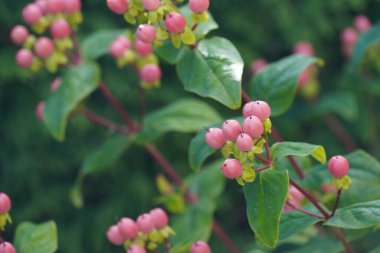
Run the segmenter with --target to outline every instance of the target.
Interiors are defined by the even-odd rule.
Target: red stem
[[[268,161],[271,161],[271,156],[269,147],[268,142],[268,138],[266,138],[265,147],[267,158]]]
[[[332,229],[336,235],[338,239],[342,242],[343,246],[345,247],[346,253],[353,253],[353,250],[351,246],[345,237],[343,233],[340,229],[336,227],[332,227]]]
[[[299,208],[295,206],[288,201],[287,202],[286,201],[287,205],[291,206],[293,209],[305,214],[309,216],[310,216],[323,220],[324,220],[326,219],[322,216],[317,215],[307,211],[301,208]]]
[[[100,116],[85,108],[82,108],[82,113],[89,121],[106,128],[111,130],[112,131],[118,132],[124,135],[129,135],[130,133],[130,131],[126,127],[116,124],[113,122]]]
[[[263,157],[261,155],[255,154],[255,157],[259,159],[259,160],[265,164],[270,164],[271,162],[267,160]]]
[[[272,167],[272,163],[268,163],[270,164],[267,164],[263,166],[256,169],[255,170],[256,172],[260,171],[265,170]]]
[[[214,233],[222,242],[229,251],[229,252],[234,253],[240,253],[240,252],[228,235],[225,232],[221,226],[215,221],[214,222],[213,227],[213,231]]]
[[[335,117],[331,116],[327,116],[325,119],[325,123],[337,138],[343,145],[346,150],[350,152],[351,152],[357,149],[358,147],[354,140],[353,140],[351,136],[338,120]]]
[[[246,91],[244,90],[242,90],[241,95],[244,101],[247,103],[252,101],[250,97]]]
[[[329,218],[333,217],[338,207],[339,201],[342,193],[342,189],[340,189],[337,191],[337,195],[333,210],[332,211],[329,217]]]

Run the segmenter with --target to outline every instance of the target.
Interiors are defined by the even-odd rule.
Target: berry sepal
[[[341,178],[334,178],[332,183],[336,188],[337,190],[341,190],[341,189],[345,190],[349,189],[350,183],[351,185],[351,180],[349,176],[347,174],[345,177]]]

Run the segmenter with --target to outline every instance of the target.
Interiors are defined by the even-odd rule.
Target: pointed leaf
[[[302,231],[311,225],[312,225],[320,221],[319,219],[296,211],[291,211],[293,212],[284,213],[282,214],[280,224],[280,231],[279,240],[283,240]]]
[[[323,164],[326,162],[326,155],[324,147],[319,145],[314,145],[306,143],[296,142],[281,142],[274,144],[271,148],[271,152],[274,159],[277,159],[288,156],[308,156],[310,155],[318,161]]]

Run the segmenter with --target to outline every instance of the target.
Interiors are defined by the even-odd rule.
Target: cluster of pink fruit
[[[253,101],[244,105],[243,110],[243,114],[244,120],[242,126],[238,120],[231,119],[224,122],[221,128],[208,128],[205,137],[206,141],[210,147],[217,149],[221,149],[222,154],[226,159],[223,164],[221,169],[225,177],[232,179],[236,179],[239,184],[244,185],[244,182],[252,182],[255,178],[255,171],[253,167],[253,161],[256,155],[263,152],[263,146],[267,140],[266,135],[271,132],[271,123],[269,118],[271,113],[269,105],[263,101]]]
[[[7,222],[10,222],[10,217],[8,212],[10,211],[11,207],[11,200],[8,195],[4,193],[0,193],[0,231],[4,230],[5,226],[6,226]],[[9,242],[5,241],[0,237],[0,253],[16,253],[16,251],[13,245]]]
[[[364,15],[360,15],[355,18],[353,23],[354,27],[348,27],[343,30],[341,34],[341,39],[343,54],[348,58],[350,58],[352,54],[353,49],[357,41],[358,36],[362,33],[365,32],[370,29],[372,25],[369,19]]]
[[[25,23],[31,26],[31,30],[40,36],[36,36],[30,33],[26,26],[18,25],[13,28],[10,35],[12,42],[23,47],[16,52],[16,61],[19,66],[25,68],[29,68],[34,71],[37,71],[44,67],[51,72],[57,71],[59,65],[65,64],[69,61],[65,51],[73,47],[73,43],[70,37],[72,31],[76,29],[78,25],[82,21],[81,10],[81,0],[37,0],[32,3],[27,4],[22,11],[22,15]],[[44,34],[49,27],[50,36]]]

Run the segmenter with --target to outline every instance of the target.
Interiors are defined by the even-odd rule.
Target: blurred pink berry
[[[144,8],[145,9],[149,11],[155,11],[160,5],[160,0],[142,0],[142,1]]]
[[[201,13],[208,10],[209,6],[209,0],[189,0],[189,7],[192,12],[197,13]]]
[[[149,213],[151,216],[153,220],[155,228],[157,229],[161,229],[167,226],[169,222],[169,219],[167,214],[163,209],[159,208],[154,208],[156,209],[152,209]]]
[[[169,32],[175,34],[183,33],[186,27],[186,21],[184,17],[180,14],[175,12],[172,12],[168,14],[165,19],[165,24]]]
[[[11,201],[8,195],[4,193],[0,193],[0,214],[4,214],[8,212],[11,208]]]
[[[66,13],[74,13],[78,11],[80,11],[81,7],[81,0],[65,0],[63,8],[63,11]]]
[[[255,116],[259,118],[263,121],[268,118],[269,118],[271,114],[271,110],[269,105],[264,101],[256,100],[258,101],[253,101],[248,103],[244,105],[243,110],[243,114],[244,118],[246,118],[250,116]]]
[[[293,186],[291,185],[288,190],[288,195],[289,193],[292,197],[292,198],[300,200],[304,199],[305,197],[300,191]]]
[[[142,247],[138,245],[133,245],[128,249],[127,253],[146,253],[146,250]]]
[[[367,16],[363,15],[358,15],[354,20],[354,26],[359,32],[360,33],[365,32],[371,28],[371,23]]]
[[[208,145],[213,148],[218,149],[222,148],[224,145],[226,141],[223,134],[222,130],[219,128],[211,128],[207,129],[207,132],[205,136],[205,139]]]
[[[349,164],[345,157],[341,156],[342,155],[338,155],[331,158],[328,163],[328,169],[329,171],[334,177],[339,179],[345,177],[349,169]]]
[[[127,50],[123,44],[120,40],[116,40],[112,42],[109,48],[109,51],[112,56],[116,58],[119,58],[123,56],[126,50]]]
[[[307,41],[300,41],[294,46],[293,51],[294,54],[300,54],[309,56],[313,56],[315,53],[314,54],[314,49],[312,45]]]
[[[137,235],[139,230],[137,225],[135,221],[129,218],[121,218],[117,224],[118,229],[120,234],[123,238],[125,240],[130,239],[134,239]]]
[[[239,134],[236,140],[236,145],[240,151],[247,152],[251,150],[254,144],[251,136],[245,133],[240,133],[242,134]]]
[[[122,36],[119,36],[115,39],[120,42],[123,47],[127,50],[131,48],[131,44],[128,38],[124,36],[120,35]]]
[[[135,48],[136,52],[141,56],[144,57],[151,54],[153,52],[153,48],[152,48],[151,44],[143,42],[139,40],[136,40],[135,44]]]
[[[52,82],[50,86],[50,90],[51,92],[55,92],[60,86],[62,82],[62,79],[60,77],[56,77],[58,78],[55,78],[53,82]]]
[[[357,40],[357,36],[358,36],[357,32],[354,28],[350,27],[348,27],[343,30],[341,34],[341,40],[343,45],[349,45],[351,46],[355,44]]]
[[[137,224],[139,228],[139,232],[140,231],[144,233],[150,233],[154,228],[154,222],[151,215],[146,213],[145,214],[141,214],[137,219]]]
[[[324,184],[321,186],[321,190],[324,192],[334,192],[336,191],[336,187],[334,185],[328,184]]]
[[[11,30],[11,34],[10,36],[13,43],[18,45],[22,45],[27,39],[29,35],[28,29],[21,25],[17,25]]]
[[[54,45],[50,38],[44,37],[40,37],[37,41],[34,47],[34,51],[38,57],[42,58],[42,59],[46,58],[51,55],[54,51]]]
[[[25,48],[18,50],[16,54],[16,61],[19,66],[23,68],[27,68],[32,64],[33,60],[33,53],[28,49],[23,49]]]
[[[44,101],[40,101],[37,105],[35,109],[35,115],[37,119],[37,120],[42,121],[44,116],[44,111],[45,103]]]
[[[243,171],[243,168],[239,161],[239,160],[234,159],[231,158],[227,159],[226,159],[222,165],[221,169],[223,174],[226,178],[233,179],[241,176]]]
[[[256,74],[263,70],[267,65],[268,64],[266,60],[262,59],[258,59],[256,60],[251,63],[250,70],[251,74]]]
[[[297,82],[298,86],[298,87],[302,87],[306,85],[308,82],[310,78],[310,68],[308,68],[304,70],[299,77]],[[309,67],[311,67],[310,65]]]
[[[0,253],[16,253],[16,251],[14,247],[11,243],[7,242],[4,242],[0,243]]]
[[[237,120],[229,119],[231,120],[227,120],[223,123],[222,128],[223,135],[225,139],[231,141],[235,141],[238,136],[242,131],[242,128],[240,124]]]
[[[160,80],[161,76],[161,71],[159,67],[155,64],[147,64],[140,70],[139,74],[141,79],[145,82],[149,84],[155,83],[156,82]]]
[[[295,206],[295,208],[297,208],[301,207],[301,202],[303,198],[304,200],[304,195],[298,190],[293,186],[291,185],[288,190],[288,194],[292,196],[291,197],[287,199],[287,201],[284,207],[284,211],[287,212],[293,211]]]
[[[126,0],[107,0],[107,5],[110,10],[118,14],[122,14],[127,11],[128,7],[128,1]]]
[[[23,18],[26,23],[29,24],[35,24],[39,22],[42,16],[43,15],[41,10],[38,5],[31,3],[27,5],[26,5],[23,10],[22,13]]]
[[[198,241],[194,243],[193,243],[191,247],[190,253],[211,253],[211,250],[209,246],[206,242],[202,241]]]
[[[48,0],[37,0],[34,2],[40,9],[42,14],[46,14],[48,11]]]
[[[137,29],[137,38],[142,41],[146,43],[151,43],[155,40],[156,36],[156,30],[154,26],[150,25],[140,25]]]
[[[62,39],[69,36],[71,33],[71,28],[68,22],[64,19],[59,19],[55,21],[54,22],[51,26],[50,30],[52,37],[58,39]]]
[[[120,233],[117,225],[112,225],[107,231],[107,237],[110,242],[116,245],[120,245],[123,244],[124,240],[123,236]]]
[[[258,117],[254,116],[250,116],[246,118],[245,119],[243,123],[243,131],[247,134],[251,136],[253,138],[257,138],[261,136],[264,130],[262,121]]]
[[[52,14],[57,14],[64,11],[63,10],[65,4],[65,0],[48,0],[48,12]]]

